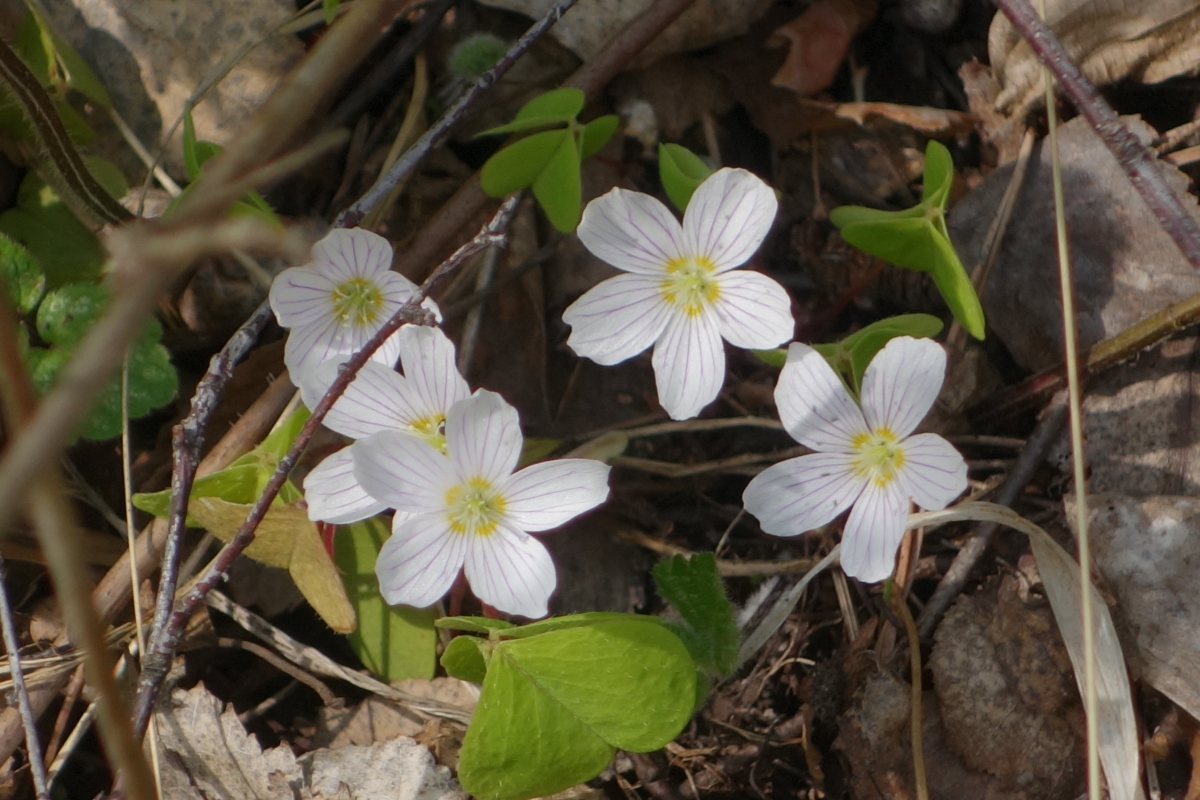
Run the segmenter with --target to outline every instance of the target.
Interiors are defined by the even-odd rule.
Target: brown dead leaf
[[[890,103],[872,102],[824,103],[812,100],[801,100],[801,106],[811,109],[815,113],[823,110],[829,118],[816,117],[813,124],[820,125],[819,129],[847,127],[850,122],[862,127],[882,120],[909,128],[931,137],[955,136],[967,133],[974,129],[978,121],[974,115],[954,110],[923,106],[908,106]]]
[[[425,727],[423,717],[414,713],[401,704],[376,696],[370,696],[353,708],[340,708],[322,707],[313,741],[317,746],[337,749],[354,745],[369,745],[403,736],[413,738],[420,736]],[[430,680],[408,680],[397,682],[396,687],[417,697],[438,701],[461,709],[469,714],[473,709],[478,696],[478,688],[455,678],[441,677]]]
[[[1081,347],[1087,347],[1122,330],[1173,303],[1200,292],[1200,277],[1164,232],[1085,119],[1079,117],[1063,125],[1058,136],[1065,195],[1068,199],[1066,215],[1075,285],[1076,315]],[[1047,276],[1055,274],[1057,261],[1049,150],[1040,144],[1033,154],[1011,221],[982,298],[989,324],[1022,367],[1034,371],[1048,368],[1061,361],[1062,322],[1058,290],[1047,291]],[[950,234],[965,265],[980,261],[982,244],[1012,174],[1012,164],[995,170],[953,208],[948,219]],[[1187,210],[1200,222],[1200,208],[1186,191],[1187,177],[1164,164],[1162,171]],[[1144,143],[1155,136],[1155,131],[1137,117],[1123,117],[1123,121]]]
[[[1145,83],[1156,83],[1178,75],[1194,74],[1200,61],[1200,6],[1193,0],[1046,0],[1046,19],[1072,59],[1092,82],[1101,85],[1128,78]],[[1018,120],[1044,99],[1040,63],[1004,14],[996,13],[989,31],[988,44],[990,59],[1003,90],[997,100],[998,108]]]
[[[818,0],[796,18],[777,28],[767,41],[768,47],[789,46],[788,57],[771,80],[771,84],[792,90],[802,97],[808,97],[826,88],[833,82],[851,41],[875,15],[876,5],[874,0]]]

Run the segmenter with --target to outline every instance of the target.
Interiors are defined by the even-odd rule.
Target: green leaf
[[[855,221],[840,228],[841,237],[848,243],[861,250],[898,266],[926,272],[933,270],[937,256],[933,226],[928,218],[899,215],[907,212],[887,212],[870,209],[860,209],[888,217],[880,219]],[[831,211],[830,220],[840,225],[835,219],[835,214]],[[839,211],[852,207],[841,207],[833,211]]]
[[[563,87],[545,93],[528,101],[516,114],[514,121],[542,118],[556,118],[563,121],[573,121],[582,110],[587,100],[583,90],[572,87]]]
[[[518,467],[519,468],[530,465],[548,456],[562,444],[562,440],[553,438],[535,437],[525,437]]]
[[[591,121],[584,126],[580,141],[580,147],[581,159],[586,159],[598,153],[615,133],[619,124],[619,118],[615,115],[605,115]]]
[[[520,626],[502,629],[492,633],[493,638],[508,639],[528,638],[558,631],[590,626],[602,623],[627,619],[632,615],[617,612],[587,612],[578,614],[548,618]],[[638,620],[651,624],[666,625],[663,621],[656,617],[646,616],[634,616]]]
[[[45,289],[45,277],[37,263],[25,248],[8,237],[0,233],[0,284],[8,300],[19,316],[27,314],[37,305]]]
[[[326,25],[332,25],[337,15],[339,3],[339,0],[322,0],[322,4],[324,19]]]
[[[87,334],[102,312],[108,301],[108,294],[100,285],[81,283],[66,286],[49,293],[39,308],[36,323],[39,335],[49,343],[66,347],[74,345]]]
[[[943,144],[931,139],[927,145],[923,178],[923,201],[944,211],[947,205],[953,181],[953,161],[949,151]]]
[[[616,747],[638,753],[658,749],[675,737],[691,717],[695,687],[695,667],[682,642],[663,626],[632,614],[613,619],[493,644],[480,699],[460,754],[459,777],[465,790],[485,800],[505,800],[550,794],[594,777],[607,765]]]
[[[553,226],[562,233],[572,233],[577,226],[581,217],[582,194],[579,153],[576,147],[575,137],[568,132],[563,138],[544,168],[533,182],[533,192]]]
[[[713,172],[702,160],[688,149],[676,144],[661,144],[659,148],[659,169],[660,179],[665,191],[672,202],[681,212],[685,210],[695,189]]]
[[[523,120],[518,120],[485,130],[475,135],[478,137],[518,133],[554,126],[562,126],[564,121],[560,118],[554,117],[535,117]],[[569,128],[562,128],[563,131]]]
[[[736,664],[740,636],[735,617],[735,609],[728,599],[717,569],[715,557],[712,553],[699,553],[689,559],[677,556],[661,561],[654,567],[653,576],[660,596],[674,606],[683,619],[684,625],[675,628],[698,667],[723,676],[731,673]]]
[[[13,48],[42,84],[48,87],[51,83],[50,67],[54,63],[51,39],[35,14],[27,12],[22,19],[13,43]]]
[[[210,475],[197,479],[194,483],[189,499],[204,497],[216,497],[236,503],[247,504],[253,503],[256,498],[258,464],[253,461],[246,462],[244,456],[228,467]],[[132,502],[135,507],[163,520],[168,517],[171,494],[170,488],[155,493],[137,493],[132,496]],[[200,523],[189,516],[187,524],[191,527],[200,527]]]
[[[494,197],[503,197],[532,185],[565,140],[572,138],[566,129],[535,134],[520,140],[495,153],[484,165],[480,174],[481,186],[488,195]]]
[[[442,617],[435,621],[435,627],[445,629],[465,631],[483,634],[489,634],[493,631],[498,630],[510,629],[516,627],[511,623],[503,620],[481,617],[471,617],[458,616],[454,617]]]
[[[441,656],[440,662],[450,676],[458,679],[480,684],[484,683],[488,663],[482,651],[487,642],[473,636],[463,635],[453,638]]]
[[[982,340],[985,335],[985,317],[975,289],[953,246],[945,235],[938,233],[933,237],[938,256],[933,274],[936,285],[954,315],[968,332],[977,339]]]
[[[838,343],[847,361],[853,386],[858,387],[867,366],[874,357],[891,339],[901,336],[911,336],[915,338],[929,338],[937,335],[944,328],[941,320],[931,315],[923,314],[907,314],[883,319],[861,329]]]
[[[756,350],[752,351],[757,358],[766,364],[778,368],[782,368],[787,361],[787,348],[778,348],[769,350]]]
[[[379,551],[390,532],[387,522],[377,516],[363,521],[340,527],[334,540],[335,562],[342,574],[348,596],[357,616],[358,626],[346,639],[365,667],[388,680],[431,679],[435,673],[437,636],[433,625],[434,613],[432,609],[418,609],[406,606],[388,606],[380,593],[375,567]]]

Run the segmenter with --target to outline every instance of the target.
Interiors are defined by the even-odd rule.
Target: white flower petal
[[[590,202],[585,209],[576,232],[581,241],[593,255],[621,270],[649,276],[662,276],[668,263],[684,255],[682,230],[678,221],[660,201],[646,194],[615,188],[606,194]]]
[[[684,243],[689,255],[709,258],[719,273],[740,266],[751,258],[769,231],[775,217],[778,204],[772,189],[759,178],[746,170],[725,168],[714,173],[697,188],[690,201],[684,217],[683,228]]]
[[[445,512],[446,504],[446,493],[457,481],[457,477],[448,459],[428,443],[408,434],[395,431],[386,431],[355,442],[349,449],[353,456],[355,477],[369,495],[395,509],[415,513]]]
[[[405,405],[410,409],[407,423],[436,416],[443,418],[454,404],[469,397],[471,393],[467,383],[458,372],[454,345],[439,328],[405,325],[399,332],[400,361],[405,375],[403,398]]]
[[[722,337],[736,347],[759,349],[774,348],[793,339],[795,324],[791,311],[791,298],[781,285],[765,275],[747,270],[724,273],[717,277],[718,298],[714,305]]]
[[[285,345],[285,364],[288,368],[293,382],[303,387],[306,382],[312,380],[311,372],[325,362],[331,360],[343,363],[364,346],[381,325],[369,331],[356,326],[342,325],[332,315],[316,324],[294,328],[290,334]],[[372,355],[371,360],[389,367],[394,366],[399,356],[399,331],[387,339],[381,347]]]
[[[507,480],[500,491],[505,501],[505,516],[522,530],[537,532],[555,528],[604,502],[609,495],[608,476],[611,468],[602,462],[592,459],[562,459],[555,461],[535,464],[518,471]]]
[[[310,267],[293,267],[283,271],[273,280],[269,293],[270,305],[280,325],[287,328],[313,324],[327,319],[333,314],[332,295],[337,283],[329,277]]]
[[[384,365],[369,360],[360,370],[343,394],[336,402],[322,422],[328,428],[350,438],[361,439],[386,430],[405,430],[414,416],[414,411],[405,401],[405,379]],[[332,359],[305,374],[301,387],[302,399],[309,408],[313,409],[338,376],[341,359]]]
[[[573,328],[567,343],[579,356],[589,358],[602,365],[613,365],[626,360],[649,348],[661,335],[670,316],[670,310],[661,293],[661,280],[638,275],[620,275],[602,282],[584,294],[563,312],[563,321]]]
[[[375,567],[381,594],[388,603],[424,607],[431,605],[448,592],[465,560],[468,542],[466,537],[451,532],[447,521],[441,516],[423,515],[410,519],[393,521],[393,534],[382,546]]]
[[[340,282],[356,278],[373,278],[389,270],[393,259],[392,245],[383,237],[364,229],[354,228],[350,229],[334,229],[313,246],[314,263],[323,273]]]
[[[819,452],[853,454],[852,439],[869,431],[861,411],[835,372],[818,352],[802,343],[791,343],[775,392],[775,398],[781,420],[789,434],[797,441]]]
[[[354,475],[354,464],[350,449],[346,448],[327,457],[306,476],[303,484],[309,519],[337,524],[347,524],[369,518],[386,510],[387,506],[371,497],[361,486]]]
[[[861,395],[864,416],[872,429],[888,428],[899,439],[911,433],[928,413],[937,397],[944,379],[946,367],[945,350],[935,341],[904,336],[890,340],[872,360],[864,373]]]
[[[902,444],[904,461],[898,473],[907,485],[907,492],[922,509],[934,511],[943,509],[967,489],[967,465],[960,453],[945,439],[935,434],[920,434],[907,438]]]
[[[465,562],[465,573],[475,595],[482,601],[502,612],[533,618],[544,617],[548,612],[548,601],[556,586],[556,573],[552,559],[543,545],[527,533],[500,525],[489,536],[471,536]]]
[[[787,460],[769,467],[750,481],[743,494],[745,510],[757,518],[763,531],[776,536],[796,536],[830,522],[852,505],[862,492],[866,482],[853,474],[850,455],[818,453]]]
[[[694,316],[673,314],[662,336],[656,344],[652,358],[660,404],[673,419],[680,420],[694,417],[717,397],[725,378],[725,354],[715,315],[709,313],[701,313]]]
[[[475,394],[453,406],[449,411],[446,422],[446,434],[447,450],[461,480],[465,482],[480,477],[494,486],[510,476],[519,459],[523,443],[517,411],[498,394],[485,390],[478,390]]]
[[[894,571],[896,554],[904,534],[909,505],[902,481],[894,480],[882,487],[874,481],[869,481],[851,511],[843,532],[841,563],[845,574],[866,582],[877,582],[887,579]]]

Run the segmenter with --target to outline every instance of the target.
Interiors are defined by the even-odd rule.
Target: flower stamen
[[[357,277],[343,282],[337,286],[331,297],[334,313],[338,320],[344,324],[348,321],[360,326],[371,325],[377,321],[383,306],[383,296],[378,286],[372,281],[365,278]]]
[[[464,483],[453,486],[446,492],[447,515],[451,529],[454,533],[487,536],[494,532],[500,519],[504,515],[507,504],[502,495],[484,478],[474,478]]]
[[[881,489],[891,483],[905,463],[904,450],[898,437],[889,428],[880,428],[872,432],[859,434],[850,442],[857,454],[853,462],[854,473],[861,478],[866,478],[875,482]]]
[[[716,302],[720,294],[719,287],[714,278],[715,266],[710,259],[703,257],[688,257],[671,260],[666,266],[667,277],[661,285],[661,295],[668,304],[679,307],[688,316],[698,316],[707,306]]]

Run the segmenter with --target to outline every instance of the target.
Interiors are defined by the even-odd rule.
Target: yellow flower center
[[[418,419],[410,423],[411,430],[415,435],[428,443],[443,453],[447,452],[445,432],[445,414],[436,414],[435,415]]]
[[[666,265],[667,277],[661,285],[661,294],[668,304],[679,307],[687,316],[697,316],[709,305],[719,298],[719,287],[714,278],[715,266],[707,257],[675,259]]]
[[[880,487],[887,486],[894,478],[905,462],[904,451],[897,436],[889,428],[881,428],[873,432],[860,434],[852,440],[852,445],[857,452],[853,462],[854,473],[858,476],[872,480]]]
[[[349,322],[359,326],[371,325],[377,322],[383,305],[383,297],[376,283],[364,278],[353,278],[338,285],[332,295],[334,314],[341,323]]]
[[[451,528],[455,533],[487,536],[494,532],[500,519],[505,512],[506,504],[504,499],[489,482],[481,478],[474,478],[465,483],[451,487],[446,494],[447,513]]]

